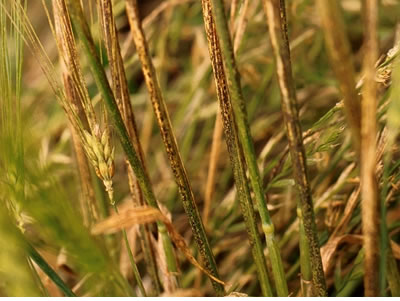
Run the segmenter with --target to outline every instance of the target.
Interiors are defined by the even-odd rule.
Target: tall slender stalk
[[[375,65],[378,58],[378,41],[377,30],[378,8],[378,1],[374,0],[366,0],[364,10],[365,14],[364,19],[364,32],[365,38],[363,68],[365,79],[362,92],[363,96],[363,100],[361,106],[361,172],[360,176],[361,182],[362,212],[362,228],[365,253],[364,268],[364,284],[365,296],[371,297],[379,295],[379,279],[378,275],[379,267],[379,213],[378,186],[375,173],[376,141],[377,125],[376,118],[377,96],[377,85],[375,79]]]
[[[113,12],[112,4],[110,0],[99,1],[102,35],[105,42],[105,46],[109,60],[111,75],[112,85],[114,93],[115,99],[130,137],[144,169],[147,172],[142,148],[138,136],[137,128],[134,115],[130,101],[128,86],[125,71],[123,64]],[[140,239],[145,258],[146,263],[153,282],[153,285],[157,295],[160,295],[160,286],[158,276],[154,251],[150,241],[150,234],[148,225],[140,225]],[[130,191],[134,205],[139,206],[144,204],[142,193],[137,179],[128,160],[126,160]]]
[[[289,44],[288,42],[285,3],[284,0],[263,0],[263,5],[267,19],[270,38],[276,62],[276,68],[281,94],[281,100],[282,110],[288,138],[293,169],[293,174],[299,194],[301,214],[303,218],[304,229],[309,247],[312,272],[312,277],[314,288],[314,294],[321,296],[327,296],[326,287],[315,221],[312,197],[307,172],[306,158],[298,111],[296,94],[294,81],[292,75]]]
[[[104,70],[99,59],[92,37],[82,11],[79,1],[75,0],[69,0],[69,5],[71,20],[81,41],[96,83],[101,93],[120,139],[121,144],[134,171],[145,198],[151,207],[159,208],[148,176],[145,171],[132,143],[115,100],[114,96],[109,84]],[[174,256],[172,243],[164,226],[161,222],[156,224],[162,240],[166,255],[168,267],[173,273],[177,271],[175,256]]]
[[[222,54],[211,9],[211,4],[209,0],[203,0],[202,2],[204,23],[207,36],[211,60],[217,92],[218,101],[220,105],[224,131],[226,137],[226,141],[234,176],[235,184],[237,188],[238,195],[248,234],[253,256],[256,266],[262,291],[265,296],[272,296],[272,292],[268,277],[263,249],[259,233],[257,227],[257,222],[250,194],[246,173],[243,152],[239,140],[231,103],[229,96],[227,82],[223,66]]]
[[[245,103],[240,84],[240,76],[238,72],[234,56],[234,52],[225,14],[223,1],[219,0],[212,0],[212,12],[215,23],[216,32],[219,40],[228,88],[237,127],[239,140],[242,148],[245,160],[249,170],[251,185],[254,193],[262,224],[262,228],[266,239],[277,291],[279,296],[288,296],[288,290],[279,249],[274,237],[274,228],[266,205],[267,200],[263,190],[262,183],[258,167],[253,143],[247,118]]]
[[[360,148],[361,110],[360,103],[360,98],[356,89],[355,72],[349,42],[346,36],[346,30],[340,10],[340,3],[335,0],[318,0],[318,11],[320,15],[328,52],[331,60],[331,65],[339,82],[340,89],[344,97],[344,107],[349,126],[351,130],[355,149],[359,154]]]
[[[149,51],[147,43],[139,16],[137,2],[136,0],[126,0],[126,7],[133,38],[142,66],[142,70],[156,117],[161,133],[172,170],[180,193],[184,208],[189,219],[193,234],[206,268],[212,275],[218,278],[218,271],[212,251],[206,235],[203,223],[195,202],[193,193],[183,164],[172,128],[168,112],[158,81],[156,73]],[[224,289],[222,285],[212,280],[213,287],[218,295],[224,295]]]

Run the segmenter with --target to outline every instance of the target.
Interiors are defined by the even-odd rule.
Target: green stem
[[[42,294],[42,296],[46,297],[50,297],[50,295],[47,289],[44,285],[38,273],[37,268],[36,270],[33,264],[32,258],[27,258],[27,261],[30,268],[37,284]]]
[[[272,266],[278,296],[288,296],[288,290],[284,271],[279,249],[274,237],[274,227],[267,208],[267,200],[264,192],[259,170],[257,164],[257,160],[252,139],[246,111],[244,98],[242,93],[240,81],[240,75],[236,65],[232,43],[224,9],[224,2],[221,0],[212,0],[212,11],[216,26],[216,30],[220,44],[231,101],[234,114],[237,125],[239,140],[243,149],[245,160],[249,170],[250,180],[255,197],[262,224],[262,228],[266,239]]]

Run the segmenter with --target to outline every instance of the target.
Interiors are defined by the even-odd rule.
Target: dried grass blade
[[[360,150],[361,118],[360,98],[356,89],[355,72],[349,42],[346,36],[346,30],[340,10],[340,2],[333,0],[318,0],[318,8],[320,15],[328,52],[331,60],[331,65],[334,70],[337,79],[339,83],[340,89],[344,97],[344,107],[346,115],[354,140],[354,147],[358,154]]]
[[[243,40],[244,32],[245,32],[248,21],[248,15],[247,17],[249,5],[250,0],[244,0],[244,2],[241,9],[239,17],[237,29],[235,32],[234,42],[233,45],[234,49],[234,53],[238,53],[237,52]]]
[[[127,209],[118,213],[120,214],[114,214],[108,218],[96,224],[92,228],[91,233],[94,235],[105,234],[109,234],[114,233],[122,229],[127,228],[134,225],[144,224],[154,222],[163,218],[160,218],[161,214],[159,210],[155,208],[151,207],[136,207],[133,209]]]
[[[217,113],[212,140],[212,142],[208,172],[207,176],[205,194],[204,198],[203,221],[205,226],[207,227],[208,223],[211,204],[213,194],[215,186],[215,179],[217,166],[220,153],[221,140],[223,129],[222,122],[222,118],[218,111]]]
[[[344,235],[338,236],[331,240],[321,248],[321,256],[324,268],[325,275],[326,274],[328,274],[331,269],[332,268],[334,263],[333,260],[334,256],[339,245],[345,242],[349,243],[350,244],[360,244],[360,246],[363,242],[363,239],[361,235],[355,235],[348,234]]]

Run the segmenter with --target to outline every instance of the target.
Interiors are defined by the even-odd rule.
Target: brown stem
[[[365,79],[362,92],[363,96],[363,100],[361,106],[362,117],[361,122],[361,186],[362,208],[362,228],[364,239],[365,258],[364,263],[364,284],[365,296],[371,297],[378,296],[379,292],[378,280],[379,262],[379,210],[378,189],[375,172],[376,168],[375,162],[376,156],[376,137],[377,127],[376,118],[377,96],[377,85],[375,79],[375,65],[378,58],[378,40],[377,35],[378,1],[374,0],[366,0],[364,10],[365,14],[364,19],[364,36],[365,34],[363,68]]]
[[[352,133],[355,149],[359,154],[360,148],[360,139],[361,117],[360,98],[356,89],[355,72],[351,51],[348,39],[346,35],[346,30],[340,10],[340,3],[335,0],[318,0],[318,10],[320,15],[328,52],[331,60],[331,64],[339,83],[340,89],[344,97],[344,107],[347,119]]]

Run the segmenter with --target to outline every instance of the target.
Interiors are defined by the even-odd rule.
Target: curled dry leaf
[[[104,220],[94,225],[91,231],[93,235],[97,235],[105,233],[109,234],[117,232],[122,229],[130,227],[134,225],[143,224],[154,222],[161,219],[161,215],[160,211],[154,208],[150,207],[137,207],[133,209],[128,209],[120,212],[118,216],[115,214]]]
[[[141,207],[137,207],[120,212],[119,215],[113,215],[103,221],[96,224],[92,229],[92,234],[97,235],[105,233],[114,233],[124,228],[128,228],[134,225],[141,224],[151,223],[156,221],[160,221],[164,223],[172,240],[176,246],[191,263],[213,280],[225,286],[225,283],[212,275],[205,269],[201,266],[193,256],[184,239],[175,229],[169,219],[157,209],[151,207],[143,206]]]
[[[339,245],[345,242],[349,243],[350,244],[362,244],[362,236],[360,235],[354,235],[346,234],[348,235],[344,235],[336,237],[332,237],[321,249],[321,256],[325,275],[328,274],[331,269],[333,265],[333,259],[336,251]]]

